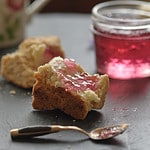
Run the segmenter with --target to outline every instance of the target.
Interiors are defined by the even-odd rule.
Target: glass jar
[[[120,1],[111,1],[98,4],[92,8],[92,31],[94,36],[96,57],[97,71],[102,74],[107,73],[111,78],[124,79],[141,78],[150,76],[150,2],[145,2],[133,0],[129,1],[130,0]]]

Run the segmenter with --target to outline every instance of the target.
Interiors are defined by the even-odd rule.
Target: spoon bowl
[[[128,127],[130,125],[126,124],[122,124],[118,125],[112,126],[101,128],[97,128],[95,129],[90,132],[90,138],[94,140],[103,140],[111,138],[123,133]]]
[[[90,132],[88,132],[78,127],[74,126],[66,126],[56,125],[38,126],[31,126],[15,129],[10,130],[10,132],[12,139],[22,138],[26,138],[45,135],[48,134],[57,132],[65,130],[75,130],[80,132],[88,136],[90,139],[95,140],[104,140],[115,137],[116,136],[123,133],[128,127],[128,124],[119,124],[121,125],[109,126],[110,127],[97,128],[93,130]]]

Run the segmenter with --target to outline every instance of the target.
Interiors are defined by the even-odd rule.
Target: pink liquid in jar
[[[136,37],[130,37],[119,35],[110,35],[109,33],[105,33],[106,37],[102,35],[99,35],[95,34],[94,36],[95,40],[96,52],[96,61],[98,72],[103,73],[107,73],[110,77],[123,79],[130,78],[137,78],[150,76],[150,39],[145,39],[141,37],[145,35],[140,35]]]
[[[132,14],[134,6],[139,5],[133,1],[129,4],[126,2],[119,1],[115,2],[107,2],[103,4],[98,4],[93,10],[93,33],[95,42],[96,62],[97,67],[97,71],[102,74],[107,73],[111,78],[124,79],[141,78],[150,76],[150,17],[145,13],[143,16],[143,10],[141,16],[141,11],[137,10]],[[112,8],[107,8],[110,4]],[[102,11],[100,10],[104,7],[105,9]],[[117,5],[117,11],[115,10]],[[131,5],[133,8],[130,8]],[[125,6],[125,9],[122,8]]]

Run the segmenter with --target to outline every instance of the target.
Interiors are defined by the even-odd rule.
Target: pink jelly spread
[[[97,135],[102,138],[100,139],[107,139],[117,135],[123,132],[125,130],[119,127],[113,127],[111,128],[106,128],[99,133],[101,134]]]
[[[59,56],[63,57],[63,55],[57,47],[54,47],[48,46],[45,51],[44,54],[45,63],[46,62],[48,62],[53,58],[57,56]]]
[[[64,61],[65,67],[63,69],[59,70],[57,70],[60,75],[62,79],[62,83],[64,84],[66,91],[86,91],[84,90],[88,89],[95,91],[98,87],[97,86],[97,81],[100,79],[95,75],[92,76],[84,72],[80,69],[78,67],[75,63],[75,61],[71,59],[66,59],[68,58],[64,59]]]

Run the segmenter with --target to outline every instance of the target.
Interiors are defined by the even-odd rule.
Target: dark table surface
[[[43,112],[33,110],[31,106],[31,90],[22,89],[5,81],[1,76],[0,78],[0,150],[44,150],[48,149],[55,150],[81,150],[83,149],[92,150],[148,150],[150,147],[150,82],[150,78],[140,79],[127,81],[115,80],[110,79],[110,87],[107,96],[105,105],[102,110],[96,111],[94,110],[89,113],[86,119],[82,121],[76,120],[59,111]],[[92,41],[92,35],[89,28],[91,23],[90,19],[90,15],[76,14],[41,14],[34,17],[27,27],[26,37],[42,35],[58,35],[61,39],[63,47],[67,57],[73,58],[85,68],[85,70],[92,74],[96,72],[95,59]],[[10,136],[9,129],[33,125],[45,125],[50,124],[71,125],[75,125],[89,131],[97,127],[108,126],[114,124],[119,124],[121,123],[127,123],[131,125],[125,133],[115,138],[105,141],[94,142],[90,140],[85,136],[80,133],[72,131],[65,131],[31,139],[12,141]],[[0,50],[0,54],[1,56],[8,52],[15,50],[13,49],[9,49],[7,50]],[[11,94],[11,91],[16,91],[16,94]]]

